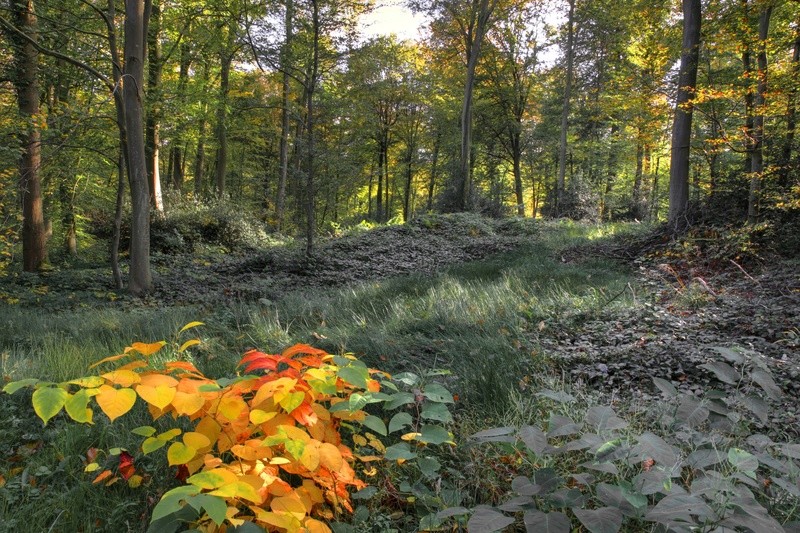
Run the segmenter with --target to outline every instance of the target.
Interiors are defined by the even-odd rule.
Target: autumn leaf
[[[136,392],[128,388],[117,389],[107,385],[100,386],[100,393],[94,398],[107,417],[112,421],[128,412],[134,406],[136,399]]]
[[[32,396],[32,401],[34,410],[39,417],[45,424],[59,412],[64,406],[69,396],[66,390],[55,387],[43,387],[35,391]]]
[[[133,460],[133,458],[128,452],[122,451],[119,456],[119,471],[121,476],[124,480],[128,480],[135,474],[136,470]]]

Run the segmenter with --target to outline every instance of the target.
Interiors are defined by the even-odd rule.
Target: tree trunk
[[[319,65],[320,30],[319,7],[319,0],[311,0],[312,6],[312,22],[313,32],[311,69],[306,84],[306,125],[307,147],[306,202],[306,255],[310,257],[313,253],[315,226],[315,143],[314,96],[315,96]]]
[[[759,18],[758,32],[759,36],[757,57],[758,75],[757,91],[755,99],[755,112],[753,127],[753,147],[751,155],[751,178],[748,199],[748,223],[753,224],[758,221],[761,190],[761,182],[763,178],[764,167],[763,152],[765,110],[767,86],[767,70],[768,66],[767,59],[766,42],[768,37],[772,6],[765,6],[762,11]]]
[[[40,112],[39,105],[40,99],[38,77],[39,55],[35,44],[11,35],[11,40],[14,47],[14,64],[15,70],[14,83],[19,111],[24,123],[20,136],[22,151],[19,166],[19,182],[22,205],[22,225],[23,269],[29,272],[38,271],[47,260],[47,233],[44,218],[40,173],[41,165],[41,132],[38,125]],[[37,20],[34,10],[33,0],[11,0],[13,22],[18,28],[32,39],[37,39]]]
[[[441,135],[439,131],[437,131],[435,136],[433,150],[430,177],[428,189],[427,208],[428,211],[432,211],[435,185],[438,167],[437,169],[440,148],[441,140]]]
[[[159,160],[160,154],[160,123],[162,118],[161,99],[161,81],[163,68],[160,39],[161,27],[161,17],[160,0],[153,0],[151,8],[151,15],[148,26],[147,47],[148,76],[147,81],[148,111],[146,117],[146,137],[145,146],[151,206],[159,214],[163,214],[164,210]]]
[[[203,196],[204,188],[205,153],[205,139],[207,124],[204,113],[200,120],[196,153],[195,157],[194,174],[193,178],[194,182],[194,194],[195,198],[199,198]]]
[[[220,53],[220,62],[221,66],[220,77],[220,86],[219,101],[217,111],[217,122],[215,131],[216,135],[217,146],[215,172],[215,183],[216,195],[221,198],[225,193],[228,156],[227,119],[227,110],[229,87],[229,80],[231,65],[233,57],[230,49],[232,48],[231,37],[229,37],[229,46]]]
[[[642,213],[642,184],[643,182],[644,148],[643,142],[640,138],[637,143],[636,160],[636,165],[632,195],[632,199],[631,214],[635,220],[640,220],[643,218]]]
[[[569,0],[569,10],[567,24],[567,41],[566,58],[567,64],[564,97],[562,109],[561,125],[559,146],[558,173],[556,187],[556,203],[555,216],[562,216],[565,188],[565,182],[567,159],[567,141],[571,96],[574,61],[574,20],[575,0]]]
[[[383,198],[384,154],[383,141],[381,137],[379,141],[378,166],[377,170],[378,174],[377,188],[376,209],[376,221],[379,223],[383,221]]]
[[[790,87],[787,96],[787,107],[786,118],[787,122],[786,131],[786,135],[782,149],[778,183],[782,191],[787,191],[790,181],[790,177],[792,169],[792,154],[797,122],[796,114],[796,102],[798,91],[798,85],[800,85],[800,19],[795,25],[795,38],[793,49]]]
[[[149,191],[146,158],[144,143],[143,94],[144,37],[146,28],[145,3],[140,0],[126,0],[125,35],[124,55],[125,59],[125,73],[123,87],[127,141],[127,156],[132,205],[129,291],[138,296],[151,292],[152,280],[150,268],[150,246]]]
[[[456,208],[461,211],[465,211],[470,208],[472,157],[472,134],[473,98],[476,69],[483,40],[488,29],[490,18],[496,4],[487,0],[480,0],[479,10],[476,16],[476,23],[470,27],[467,36],[467,69],[461,113],[461,147],[456,192]]]
[[[696,86],[701,29],[701,0],[683,0],[683,34],[679,81],[672,135],[670,169],[669,223],[676,231],[684,223],[688,211],[689,195],[689,164],[694,90]]]
[[[282,229],[284,216],[286,189],[289,165],[289,136],[290,124],[289,119],[290,91],[289,56],[293,35],[293,0],[286,0],[285,17],[285,39],[281,57],[282,69],[281,132],[279,154],[279,175],[276,196],[276,220],[278,232]]]
[[[745,155],[744,162],[744,173],[749,177],[752,171],[753,132],[754,126],[754,95],[752,86],[753,70],[749,35],[747,35],[743,44],[742,58],[745,87],[744,101],[745,105],[745,125],[743,130]],[[750,20],[748,0],[741,0],[743,14],[746,22],[746,26],[749,31]]]

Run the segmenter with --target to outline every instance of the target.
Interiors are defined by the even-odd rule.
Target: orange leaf
[[[119,369],[100,375],[104,378],[112,383],[125,387],[129,387],[132,385],[140,382],[141,378],[139,374],[128,369],[120,370]]]
[[[291,357],[295,355],[300,353],[308,355],[314,355],[322,357],[328,354],[323,350],[315,348],[307,344],[297,344],[290,347],[283,351],[282,354],[285,357]]]
[[[222,414],[226,419],[233,421],[237,420],[242,413],[247,409],[247,405],[241,397],[235,396],[227,396],[220,401],[218,408],[218,413]]]
[[[304,402],[291,412],[291,416],[300,424],[306,426],[313,426],[319,421],[318,417],[309,403]]]
[[[329,443],[322,443],[319,448],[320,464],[332,472],[339,472],[344,464],[344,460],[340,451],[337,447]]]
[[[142,374],[140,384],[152,387],[163,386],[176,388],[179,382],[174,378],[165,374],[155,373],[148,373],[146,374]]]
[[[199,375],[202,375],[200,371],[190,362],[186,361],[173,361],[165,364],[165,369],[169,371],[179,369],[195,373]]]
[[[126,388],[116,389],[107,385],[100,386],[100,392],[95,398],[99,406],[108,417],[112,421],[128,412],[132,408],[136,401],[136,394],[132,389]]]
[[[148,343],[135,342],[129,347],[125,348],[124,352],[127,353],[131,351],[135,351],[145,356],[149,356],[159,351],[166,343],[165,341],[161,341],[153,343],[146,344]]]
[[[104,363],[109,362],[115,361],[128,356],[126,355],[128,354],[122,354],[118,355],[107,357],[96,362],[92,364],[88,367],[90,369],[94,368]]]
[[[110,470],[105,470],[99,474],[93,481],[92,483],[95,484],[99,483],[113,475],[112,471]]]
[[[318,520],[309,517],[305,520],[303,524],[306,529],[308,533],[331,533],[331,529],[324,523]]]
[[[205,404],[205,399],[201,396],[195,393],[187,393],[179,391],[176,391],[171,403],[174,407],[178,415],[185,415],[189,416],[193,415],[202,409]]]
[[[287,496],[274,498],[270,503],[270,509],[275,512],[283,514],[284,513],[288,514],[299,520],[303,520],[306,515],[306,509],[299,497],[293,493]]]

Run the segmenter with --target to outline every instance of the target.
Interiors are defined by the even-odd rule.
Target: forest
[[[800,275],[800,142],[796,136],[800,61],[800,3],[793,0],[278,0],[0,0],[0,419],[0,531],[287,531],[291,532],[488,531],[800,531],[800,388]],[[387,12],[420,26],[414,39],[369,28]]]

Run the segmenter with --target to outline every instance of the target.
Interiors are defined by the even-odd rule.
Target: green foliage
[[[567,393],[544,389],[536,394],[546,402],[556,402],[546,409],[547,422],[542,425],[505,426],[479,431],[470,437],[476,444],[493,443],[499,457],[506,460],[513,474],[509,496],[497,505],[444,509],[437,517],[465,522],[469,531],[498,531],[520,519],[528,531],[570,532],[579,524],[593,533],[648,529],[656,525],[667,529],[702,528],[747,528],[753,531],[783,531],[782,522],[798,518],[794,502],[800,495],[798,472],[793,460],[798,459],[798,445],[777,443],[762,434],[753,433],[747,421],[751,413],[763,420],[767,415],[768,404],[762,397],[777,401],[782,394],[758,354],[721,348],[716,349],[723,359],[701,365],[730,388],[706,391],[702,397],[678,391],[669,381],[654,377],[654,384],[664,397],[663,405],[652,409],[649,416],[655,431],[640,431],[611,407],[596,404],[581,412],[574,409],[575,397]]]

